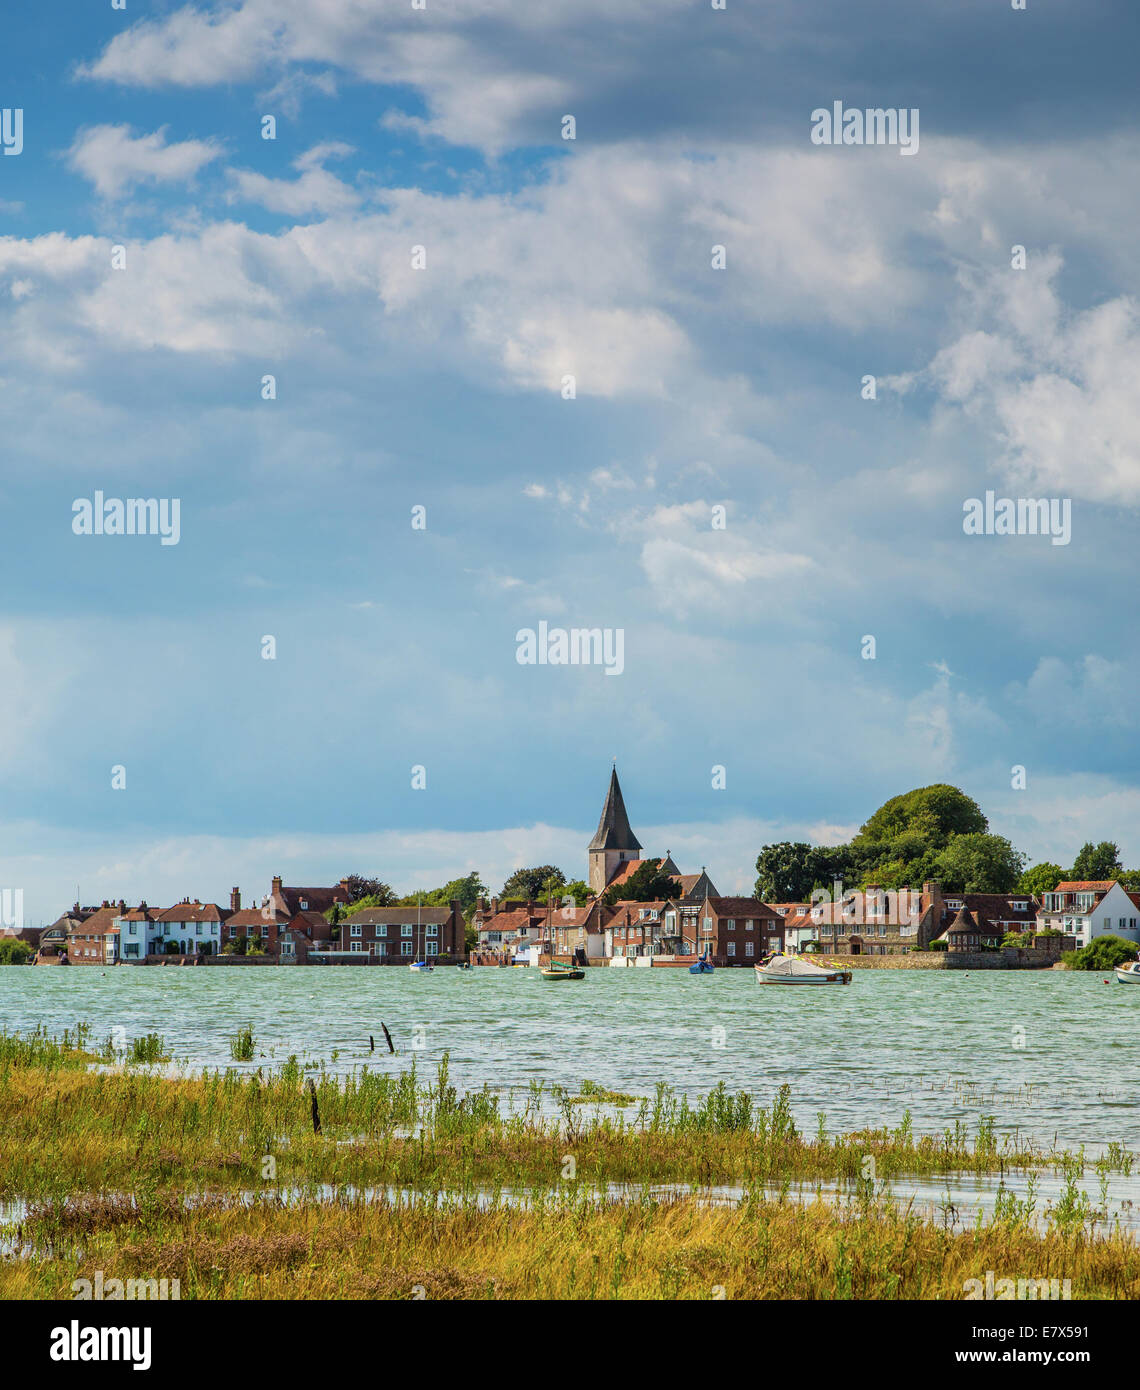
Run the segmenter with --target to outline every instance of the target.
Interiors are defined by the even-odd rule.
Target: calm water
[[[758,986],[748,970],[725,970],[700,978],[679,970],[589,970],[583,983],[547,984],[532,969],[441,970],[421,977],[401,968],[114,968],[13,968],[0,969],[0,1025],[11,1032],[42,1024],[54,1033],[87,1021],[98,1043],[118,1027],[127,1039],[156,1030],[176,1059],[195,1067],[233,1067],[227,1040],[241,1025],[252,1024],[259,1056],[246,1068],[279,1064],[292,1053],[343,1073],[365,1064],[396,1070],[415,1057],[426,1071],[449,1049],[453,1082],[463,1090],[487,1083],[505,1091],[539,1080],[577,1088],[584,1079],[634,1094],[649,1094],[660,1079],[696,1098],[722,1080],[767,1105],[780,1083],[790,1084],[797,1123],[811,1133],[822,1110],[832,1131],[897,1123],[909,1108],[916,1132],[934,1132],[961,1120],[973,1128],[980,1113],[995,1114],[999,1130],[1096,1150],[1109,1140],[1140,1148],[1140,1112],[1135,1065],[1140,989],[1102,983],[1103,975],[1062,972],[858,972],[848,988],[786,989]],[[388,1024],[400,1055],[388,1057],[380,1022]],[[377,1052],[369,1054],[368,1034],[377,1037]]]

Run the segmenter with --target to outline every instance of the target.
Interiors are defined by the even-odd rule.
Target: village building
[[[336,904],[348,906],[352,900],[347,879],[342,879],[337,885],[330,887],[301,887],[283,886],[281,876],[274,876],[271,881],[270,904],[291,919],[299,911],[315,911],[323,914]]]
[[[116,964],[118,958],[119,930],[115,921],[125,909],[125,902],[120,902],[117,906],[105,901],[101,907],[81,921],[77,921],[67,932],[67,960],[70,965],[93,966],[104,966]]]
[[[433,905],[364,908],[339,922],[339,942],[334,946],[315,948],[310,954],[310,963],[321,954],[336,953],[365,956],[377,964],[410,964],[413,960],[438,960],[455,961],[466,958],[465,921],[460,900],[454,898],[448,906]]]
[[[821,890],[823,901],[813,901],[810,913],[812,925],[818,929],[817,949],[825,955],[892,955],[927,949],[930,943],[942,930],[944,907],[939,881],[927,881],[920,892],[911,889],[885,890],[879,887],[845,891],[839,883],[831,894]]]
[[[970,909],[963,904],[938,940],[946,941],[946,948],[949,953],[970,952],[1000,948],[1004,933],[1003,927],[982,917],[975,918]]]
[[[1140,894],[1130,893],[1116,880],[1101,881],[1061,881],[1052,892],[1043,895],[1036,919],[1038,930],[1056,930],[1073,937],[1077,948],[1087,946],[1099,936],[1112,934],[1134,943],[1140,943]]]

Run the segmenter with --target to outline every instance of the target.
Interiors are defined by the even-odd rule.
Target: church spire
[[[625,807],[615,765],[612,771],[609,787],[596,834],[587,848],[591,851],[614,850],[641,850],[641,845],[632,832]]]

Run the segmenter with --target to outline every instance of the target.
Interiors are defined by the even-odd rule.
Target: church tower
[[[640,859],[641,846],[631,830],[616,772],[615,764],[597,831],[588,847],[588,859],[589,887],[592,894],[599,895],[604,891],[617,868],[625,861]]]

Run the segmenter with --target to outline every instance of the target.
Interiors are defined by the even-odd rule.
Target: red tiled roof
[[[259,908],[248,908],[229,915],[226,919],[226,925],[231,928],[238,926],[248,927],[266,924],[272,921],[280,925],[286,924],[289,919],[289,915],[276,908],[270,907],[265,909]]]
[[[770,905],[754,898],[734,897],[711,897],[710,901],[719,915],[736,917],[773,919],[782,923],[783,921]]]
[[[84,921],[69,928],[69,936],[73,935],[79,937],[90,935],[100,935],[113,934],[118,930],[114,925],[114,920],[120,915],[119,910],[116,906],[112,907],[101,908]]]
[[[153,914],[153,920],[164,922],[180,922],[221,921],[225,917],[216,903],[188,903],[184,902]]]
[[[1118,880],[1109,880],[1107,881],[1063,881],[1057,884],[1054,892],[1076,892],[1091,891],[1108,892]]]

